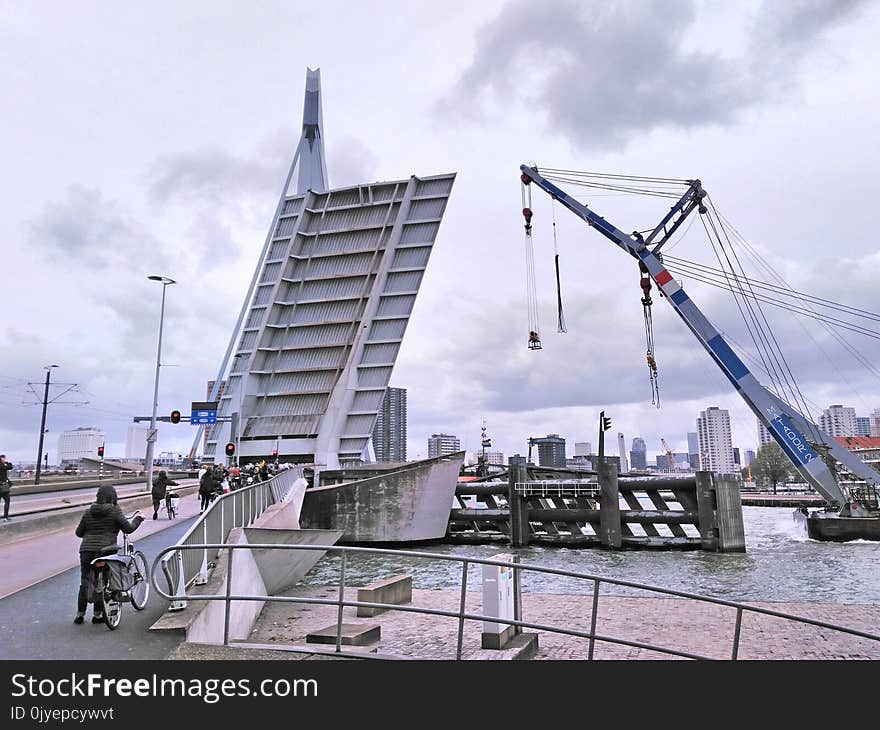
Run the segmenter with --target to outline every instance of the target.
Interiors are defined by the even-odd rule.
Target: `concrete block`
[[[362,624],[342,623],[341,628],[341,644],[348,646],[363,646],[380,640],[381,634],[381,628],[379,624]],[[306,638],[306,643],[331,644],[336,644],[337,627],[335,623],[329,626],[314,632],[309,633]]]
[[[357,599],[360,602],[385,603],[398,605],[412,602],[412,577],[407,575],[399,575],[377,582],[365,587],[358,588]],[[383,608],[357,607],[357,617],[371,617],[389,610]]]

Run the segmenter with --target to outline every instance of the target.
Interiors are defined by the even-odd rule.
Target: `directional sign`
[[[217,424],[217,410],[192,410],[190,420],[190,424]]]

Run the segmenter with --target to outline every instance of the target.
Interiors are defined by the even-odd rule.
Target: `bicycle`
[[[173,519],[177,516],[178,510],[179,496],[177,493],[167,492],[165,499],[165,507],[168,519]]]
[[[121,553],[118,545],[106,546],[91,562],[92,570],[92,592],[95,613],[102,613],[104,621],[109,630],[115,630],[121,622],[122,602],[128,600],[135,609],[139,611],[145,608],[149,597],[150,589],[148,564],[145,555],[128,540],[128,535],[123,534],[123,542]],[[129,521],[140,512],[136,511],[128,517]]]

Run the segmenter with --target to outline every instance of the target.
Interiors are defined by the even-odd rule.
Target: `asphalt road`
[[[80,573],[78,566],[0,600],[0,659],[162,659],[180,643],[182,635],[165,632],[149,632],[149,628],[166,610],[168,601],[157,596],[152,589],[146,609],[138,612],[129,604],[124,604],[121,625],[113,632],[103,624],[91,625],[91,605],[82,626],[73,624]],[[132,534],[136,547],[145,553],[149,566],[161,549],[176,542],[194,521],[194,517],[141,540],[137,540],[137,532]]]

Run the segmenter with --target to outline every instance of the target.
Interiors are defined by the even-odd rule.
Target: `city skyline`
[[[663,407],[655,410],[644,365],[641,295],[629,261],[566,211],[556,210],[568,335],[554,332],[555,297],[553,263],[546,250],[553,210],[546,198],[534,201],[542,351],[528,352],[525,293],[475,285],[458,297],[461,261],[467,256],[469,270],[523,278],[517,166],[531,159],[565,168],[700,178],[719,207],[795,289],[853,304],[870,300],[880,268],[869,211],[852,205],[853,191],[871,198],[879,153],[860,144],[880,110],[871,79],[880,9],[855,2],[807,19],[759,2],[739,16],[721,5],[673,4],[676,32],[659,44],[645,43],[650,62],[635,70],[601,41],[624,22],[637,39],[652,39],[669,16],[647,3],[625,18],[617,8],[591,23],[569,4],[572,21],[554,40],[573,55],[526,92],[537,104],[515,104],[509,91],[520,50],[514,28],[545,12],[519,3],[453,4],[444,18],[418,6],[399,9],[400,21],[413,29],[404,44],[418,57],[408,69],[380,53],[369,71],[358,62],[379,43],[398,44],[399,33],[378,23],[366,7],[317,6],[307,18],[277,3],[275,23],[258,23],[245,13],[211,14],[199,2],[176,10],[182,20],[170,32],[162,9],[144,6],[110,17],[89,8],[19,7],[4,39],[10,73],[3,103],[8,133],[1,142],[8,171],[0,228],[10,245],[6,265],[14,272],[38,271],[53,297],[34,297],[30,276],[9,277],[5,334],[17,354],[0,371],[0,445],[19,462],[36,460],[40,408],[22,404],[47,363],[58,363],[57,379],[81,383],[89,404],[48,406],[46,451],[54,453],[57,433],[87,423],[100,423],[110,452],[122,453],[132,416],[150,414],[159,302],[146,274],[172,275],[180,284],[168,291],[159,414],[186,410],[216,373],[300,127],[303,72],[321,67],[329,174],[334,185],[397,179],[415,169],[460,172],[394,375],[409,386],[408,457],[425,456],[427,439],[438,425],[459,435],[469,452],[479,448],[481,418],[488,421],[496,450],[526,454],[528,436],[559,432],[569,440],[596,442],[596,419],[603,408],[613,419],[613,431],[641,435],[658,454],[661,436],[682,453],[696,413],[712,403],[730,412],[733,443],[742,448],[757,446],[754,417],[660,296],[654,302],[654,336]],[[826,404],[844,403],[868,417],[880,402],[876,378],[811,322],[811,338],[767,309],[816,420]],[[723,29],[723,49],[713,49],[700,67],[710,77],[681,99],[663,98],[663,113],[643,119],[594,108],[596,95],[623,89],[658,89],[688,68],[707,30]],[[687,290],[739,349],[757,359],[729,297],[688,278]],[[657,209],[598,196],[593,207],[626,230],[657,223]],[[750,63],[754,30],[786,59],[772,79]],[[195,436],[192,426],[160,424],[157,451],[186,452]],[[710,253],[694,225],[672,254],[698,258]],[[853,345],[868,362],[880,357],[876,343],[852,334]],[[598,63],[614,72],[584,81],[575,70]],[[848,212],[838,219],[802,215],[813,206]],[[498,67],[486,63],[488,47],[510,51]],[[167,60],[144,76],[142,58],[153,53]],[[377,73],[396,92],[377,95],[370,82]],[[330,43],[317,31],[329,22],[340,31]],[[818,201],[814,184],[818,170],[829,183]],[[739,62],[732,86],[714,84]],[[242,48],[241,34],[259,34],[263,42]],[[656,106],[654,98],[638,96],[630,106]],[[707,93],[721,87],[724,104]]]

